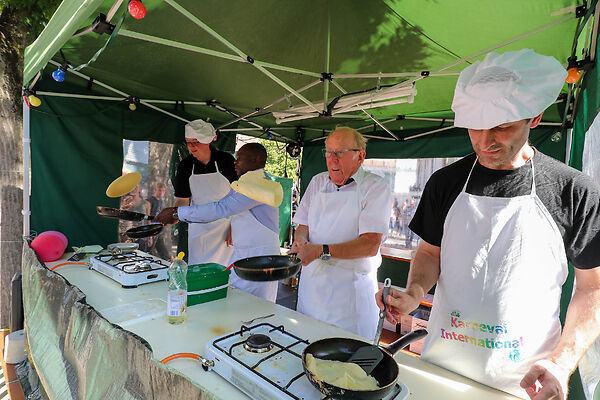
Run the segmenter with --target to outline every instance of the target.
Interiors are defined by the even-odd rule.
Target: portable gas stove
[[[304,372],[302,364],[302,352],[309,342],[284,329],[283,326],[275,326],[268,323],[261,323],[253,326],[242,326],[240,330],[220,337],[207,343],[206,348],[206,358],[203,363],[205,369],[212,369],[228,381],[253,399],[260,400],[290,399],[301,400],[326,399],[327,397],[316,389],[310,382]],[[403,384],[398,382],[395,389],[384,400],[399,400],[408,399],[410,390]]]
[[[132,251],[115,252],[104,254],[99,254],[90,258],[90,268],[112,279],[121,284],[123,288],[134,288],[141,284],[164,280],[168,279],[168,262],[159,258],[139,250],[130,250]]]

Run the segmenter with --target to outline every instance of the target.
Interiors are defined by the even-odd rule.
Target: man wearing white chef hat
[[[234,166],[234,159],[232,155],[218,150],[210,145],[216,137],[214,126],[198,118],[185,126],[185,139],[188,149],[192,154],[181,161],[177,168],[174,183],[175,206],[184,206],[210,203],[220,199],[228,193],[230,189],[229,184],[237,179]],[[226,242],[230,227],[230,220],[224,218],[205,224],[188,224],[188,264],[213,263],[227,265],[233,251]]]
[[[528,142],[530,130],[539,124],[544,110],[553,103],[563,87],[566,72],[556,59],[525,49],[501,54],[493,53],[463,70],[458,80],[452,107],[455,113],[455,126],[467,128],[474,153],[434,173],[428,182],[410,227],[422,239],[411,265],[406,292],[393,291],[386,299],[390,304],[389,321],[396,322],[400,315],[416,309],[426,293],[436,284],[434,303],[421,358],[490,386],[522,397],[535,399],[566,398],[568,377],[600,332],[600,187],[585,175],[541,153]],[[561,290],[568,273],[568,261],[574,265],[577,286],[570,303],[562,333],[559,318]],[[382,308],[380,291],[375,297]]]
[[[231,230],[233,254],[228,264],[247,257],[274,255],[280,255],[279,236],[279,207],[283,198],[283,190],[279,183],[271,180],[264,172],[267,156],[266,149],[259,143],[247,143],[238,150],[234,168],[240,179],[232,183],[227,195],[213,202],[189,207],[173,207],[164,209],[153,220],[167,224],[174,223],[178,219],[189,223],[190,227],[201,225],[225,218],[231,217]],[[264,299],[275,302],[277,297],[278,281],[258,282],[243,280],[232,270],[229,281],[233,286]]]

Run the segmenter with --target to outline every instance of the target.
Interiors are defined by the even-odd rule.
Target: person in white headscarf
[[[423,347],[422,358],[477,381],[520,397],[539,400],[566,398],[568,378],[600,331],[600,187],[587,176],[543,154],[529,143],[530,130],[539,125],[544,110],[554,102],[564,85],[566,71],[556,59],[525,49],[502,54],[492,53],[462,71],[457,82],[452,108],[455,113],[455,127],[467,128],[474,153],[434,173],[428,182],[410,228],[422,238],[411,265],[406,292],[393,291],[386,299],[390,306],[387,318],[393,323],[403,314],[415,309],[428,291],[437,283],[428,332]],[[568,262],[573,264],[577,283],[562,330],[559,318],[561,292],[568,273]],[[375,298],[382,309],[380,291]]]
[[[191,155],[182,160],[177,168],[174,184],[175,207],[212,203],[220,199],[230,192],[230,183],[238,179],[234,164],[234,157],[230,154],[218,150],[210,145],[216,137],[215,129],[212,125],[198,118],[185,126],[185,140]],[[206,224],[188,224],[188,264],[215,263],[227,266],[234,250],[227,246],[227,240],[230,229],[230,219],[222,218]]]

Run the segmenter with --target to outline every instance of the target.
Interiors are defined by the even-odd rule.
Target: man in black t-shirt
[[[187,146],[192,154],[181,161],[177,169],[174,182],[175,207],[210,203],[220,199],[230,192],[230,183],[237,180],[234,163],[234,157],[230,154],[218,150],[210,145],[216,137],[214,126],[202,120],[195,120],[185,126],[185,138]],[[227,246],[227,238],[230,230],[229,219],[221,219],[207,224],[189,224],[188,229],[188,264],[215,263],[226,266],[234,250]]]
[[[600,332],[600,187],[585,175],[539,152],[528,143],[529,132],[539,124],[544,110],[554,102],[564,83],[566,71],[556,60],[526,49],[501,55],[493,53],[463,70],[458,80],[452,107],[455,113],[455,126],[467,128],[474,153],[434,173],[428,182],[410,227],[422,239],[412,261],[406,292],[392,291],[388,297],[390,322],[395,323],[400,316],[417,308],[426,293],[437,284],[422,358],[492,387],[520,396],[535,399],[565,398],[569,376]],[[571,299],[562,333],[559,318],[561,292],[568,273],[568,261],[575,266],[576,288]],[[380,291],[376,296],[379,307],[383,307]]]

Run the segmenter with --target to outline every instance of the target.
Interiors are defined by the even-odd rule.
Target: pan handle
[[[407,334],[403,336],[394,342],[388,345],[382,347],[386,350],[391,354],[394,355],[409,344],[421,339],[421,338],[425,337],[428,333],[425,329],[418,329]]]

